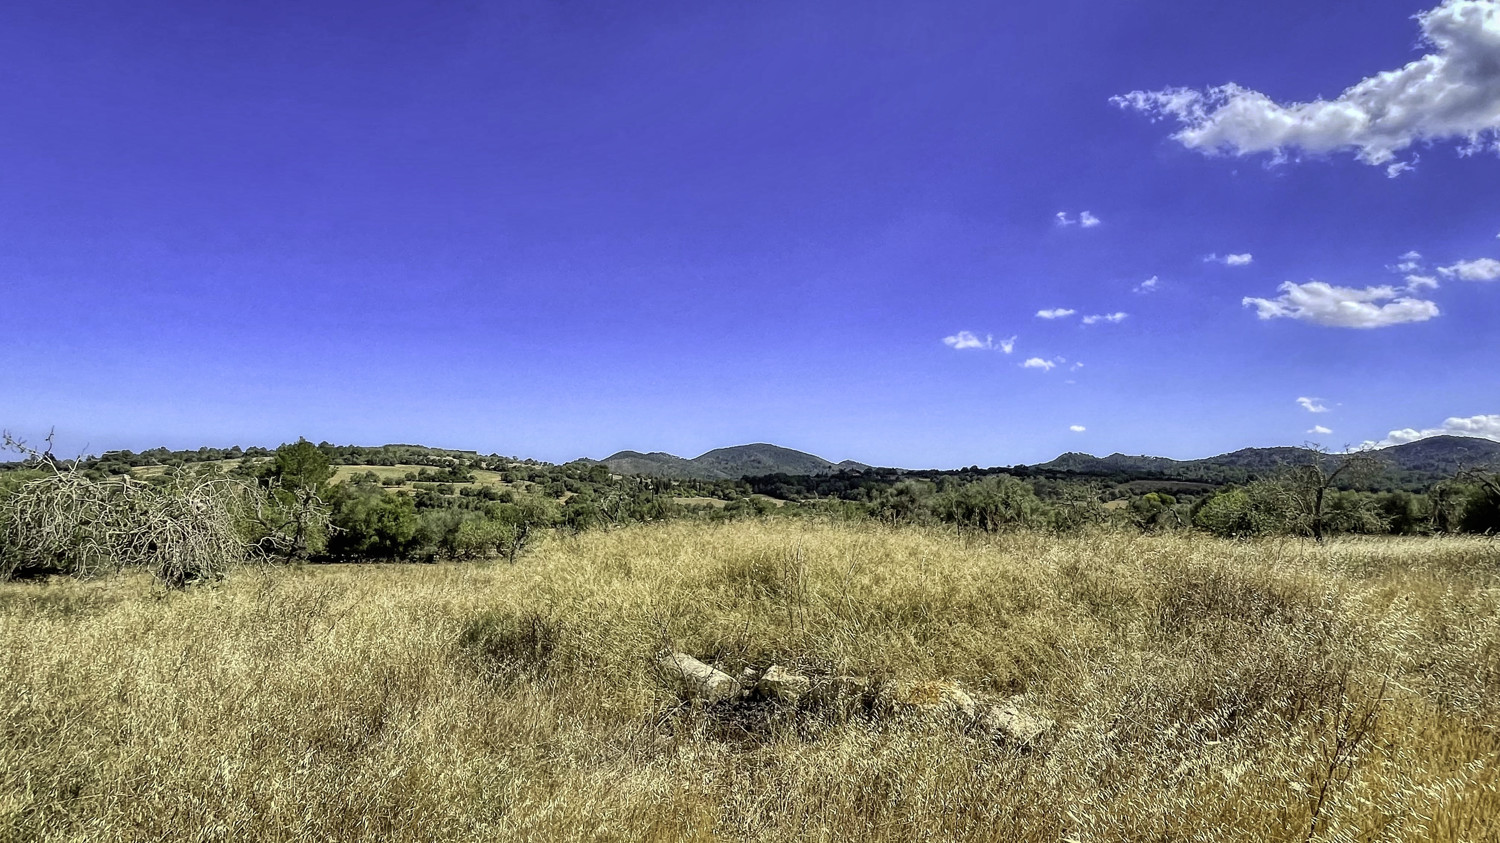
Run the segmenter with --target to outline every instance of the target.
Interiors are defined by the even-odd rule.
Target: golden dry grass
[[[1471,539],[1232,543],[1195,536],[964,537],[940,531],[777,522],[639,527],[550,540],[516,565],[373,566],[240,571],[223,587],[156,593],[145,580],[0,584],[0,840],[912,840],[1075,841],[1500,840],[1496,763],[1500,763],[1500,555],[1493,540]],[[732,722],[681,702],[650,665],[665,642],[733,671],[777,662],[810,672],[844,672],[914,681],[952,679],[982,698],[1026,693],[1026,706],[1057,719],[1057,729],[1028,752],[936,722],[889,720]]]

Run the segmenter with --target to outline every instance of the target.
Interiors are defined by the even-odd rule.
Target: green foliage
[[[1460,525],[1465,532],[1495,534],[1500,532],[1500,486],[1491,477],[1489,483],[1479,482],[1468,488],[1465,497]]]
[[[1238,538],[1290,532],[1301,533],[1300,519],[1293,501],[1283,485],[1269,481],[1258,481],[1214,495],[1207,499],[1192,514],[1193,524],[1217,536]]]
[[[385,493],[378,489],[346,489],[334,496],[332,523],[335,530],[326,550],[332,558],[349,558],[403,560],[412,558],[421,545],[422,523],[411,496],[403,493]]]
[[[985,478],[979,481],[955,486],[940,493],[932,500],[933,510],[941,521],[964,528],[990,532],[1040,527],[1046,524],[1048,519],[1044,506],[1029,486],[1016,478],[1000,475]]]

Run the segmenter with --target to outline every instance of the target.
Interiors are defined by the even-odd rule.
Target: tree
[[[277,506],[267,514],[266,526],[290,537],[287,553],[293,558],[305,559],[326,547],[330,510],[324,499],[328,482],[335,473],[325,452],[302,437],[297,442],[279,446],[268,470],[271,495]]]
[[[1493,533],[1500,532],[1500,474],[1492,472],[1472,469],[1467,469],[1459,473],[1458,479],[1471,484],[1463,510],[1461,525],[1466,532]]]
[[[494,504],[490,512],[492,518],[498,522],[496,549],[513,564],[530,543],[537,531],[558,523],[561,513],[555,500],[534,495],[518,495],[513,503]]]
[[[1283,478],[1306,517],[1307,527],[1316,541],[1323,541],[1327,526],[1327,503],[1330,493],[1341,481],[1345,484],[1364,478],[1378,470],[1380,463],[1374,456],[1363,452],[1340,454],[1333,454],[1317,448],[1308,448],[1311,456],[1308,462],[1290,468]]]

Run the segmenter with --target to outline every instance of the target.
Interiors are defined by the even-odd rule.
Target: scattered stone
[[[811,688],[811,682],[807,677],[790,672],[778,665],[773,665],[759,679],[755,686],[758,693],[764,698],[790,705],[795,705],[803,695],[807,694]]]
[[[976,722],[976,728],[982,732],[990,735],[996,739],[1024,747],[1029,746],[1052,729],[1055,724],[1052,720],[1025,712],[1013,700],[986,708]]]
[[[734,678],[688,655],[678,652],[672,652],[662,656],[658,663],[667,675],[678,681],[686,697],[690,699],[700,699],[711,703],[730,698],[738,691],[739,685]]]
[[[738,678],[739,690],[740,697],[747,697],[754,693],[761,678],[762,672],[750,667],[745,667]]]

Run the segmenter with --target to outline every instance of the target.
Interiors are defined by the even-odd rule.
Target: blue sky
[[[629,448],[693,455],[717,446],[767,440],[834,458],[913,467],[1035,463],[1069,450],[1197,457],[1248,446],[1397,441],[1445,430],[1500,437],[1500,0],[1204,3],[924,3],[11,3],[0,18],[0,425],[34,438],[55,425],[62,450],[274,444],[299,437],[349,443],[418,442],[559,461]]]

